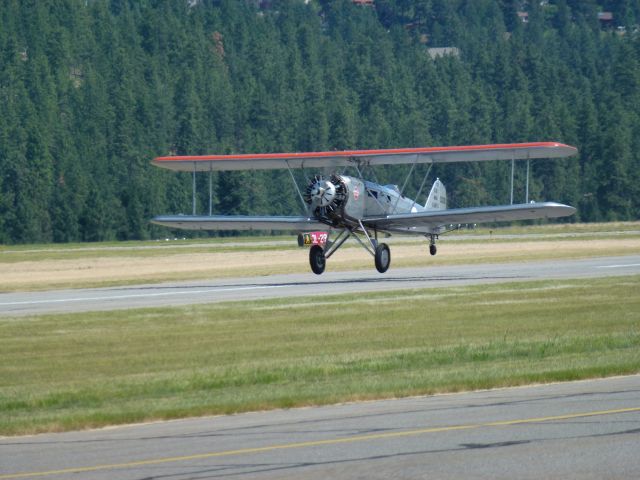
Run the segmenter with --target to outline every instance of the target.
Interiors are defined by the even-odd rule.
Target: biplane
[[[166,215],[154,217],[153,223],[173,228],[197,230],[233,230],[296,231],[310,241],[309,260],[312,271],[318,275],[324,272],[327,261],[351,236],[373,256],[376,269],[383,274],[389,267],[391,259],[389,245],[378,241],[378,235],[407,234],[420,235],[428,239],[430,255],[435,255],[438,237],[465,224],[556,218],[572,215],[576,208],[553,202],[529,202],[529,160],[568,157],[578,152],[575,147],[553,142],[526,143],[345,151],[156,157],[152,162],[154,166],[193,173],[193,215]],[[304,215],[285,216],[213,215],[211,172],[227,170],[259,170],[264,169],[288,169],[303,208]],[[420,197],[433,165],[439,163],[488,161],[511,160],[511,203],[506,205],[457,208],[448,208],[446,190],[439,178],[433,183],[424,205],[405,196],[405,188],[417,164],[430,164],[415,198]],[[377,165],[410,164],[410,169],[401,188],[396,185],[382,185],[364,178],[364,170]],[[209,215],[196,215],[196,176],[197,172],[209,172]],[[516,160],[527,160],[526,191],[525,203],[513,204],[514,165]],[[301,190],[292,172],[301,168],[308,184]],[[321,169],[334,171],[330,174],[306,174],[310,169],[316,172]],[[319,235],[304,234],[311,231],[325,232]],[[350,166],[356,175],[345,175]]]

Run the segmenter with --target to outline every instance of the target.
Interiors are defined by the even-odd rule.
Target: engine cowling
[[[339,175],[334,174],[327,178],[321,175],[316,175],[307,187],[304,197],[306,203],[310,205],[312,213],[315,217],[331,224],[335,224],[340,220],[347,198],[347,189],[343,180]]]

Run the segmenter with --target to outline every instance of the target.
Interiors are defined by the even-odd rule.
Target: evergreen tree
[[[640,217],[640,55],[640,0],[556,0],[548,3],[505,0],[376,0],[374,7],[361,7],[348,0],[284,0],[261,6],[253,0],[110,0],[45,2],[6,0],[0,6],[0,243],[148,238],[163,232],[148,222],[156,213],[191,213],[191,176],[158,170],[148,163],[155,155],[374,148],[549,140],[575,144],[580,151],[576,159],[531,162],[531,199],[553,199],[576,205],[579,213],[569,221],[628,220]],[[300,206],[286,170],[213,174],[215,213],[299,213]],[[509,162],[439,165],[432,170],[448,185],[451,206],[503,203],[509,199]],[[208,175],[201,175],[198,182],[198,213],[208,213]],[[397,182],[409,166],[378,168],[380,182]],[[459,54],[432,59],[427,50],[433,47],[457,47]],[[419,187],[422,166],[406,187],[408,196]],[[613,12],[611,25],[598,21],[598,11]],[[524,162],[517,164],[517,185],[524,184]],[[517,187],[516,200],[524,197],[523,187]],[[527,12],[528,23],[517,13]],[[295,172],[302,185],[303,172]]]

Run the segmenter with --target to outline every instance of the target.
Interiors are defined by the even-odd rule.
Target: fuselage
[[[373,182],[365,181],[366,198],[364,212],[364,216],[379,216],[392,214],[413,213],[424,211],[424,207],[412,199],[401,195],[397,185],[387,185],[383,186]]]
[[[360,221],[368,217],[376,217],[397,214],[413,213],[424,211],[425,207],[419,204],[412,199],[403,196],[396,185],[382,185],[350,176],[333,174],[329,180],[321,176],[316,176],[307,189],[306,200],[309,204],[315,217],[324,223],[335,227],[352,226],[358,226]]]

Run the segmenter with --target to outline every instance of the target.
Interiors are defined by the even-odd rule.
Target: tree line
[[[157,155],[338,150],[555,140],[579,147],[579,155],[565,160],[532,162],[530,193],[531,199],[560,201],[578,207],[578,213],[568,221],[637,220],[640,209],[640,8],[639,0],[557,0],[548,2],[507,0],[376,0],[374,6],[361,6],[349,0],[275,0],[268,2],[249,0],[5,0],[0,9],[0,243],[57,242],[152,238],[166,233],[148,220],[159,213],[191,213],[191,176],[150,167],[149,160]],[[224,214],[297,214],[301,207],[286,171],[214,173],[214,212]],[[479,164],[437,165],[430,174],[446,183],[451,207],[508,203],[510,162],[491,162]],[[409,168],[381,167],[375,172],[380,183],[398,183]],[[199,178],[199,214],[208,212],[208,177]],[[524,165],[516,169],[516,201],[524,201]],[[426,170],[418,170],[407,186],[408,197],[415,193]],[[429,48],[456,47],[455,54],[431,57]],[[601,11],[611,12],[612,20],[598,19]]]

